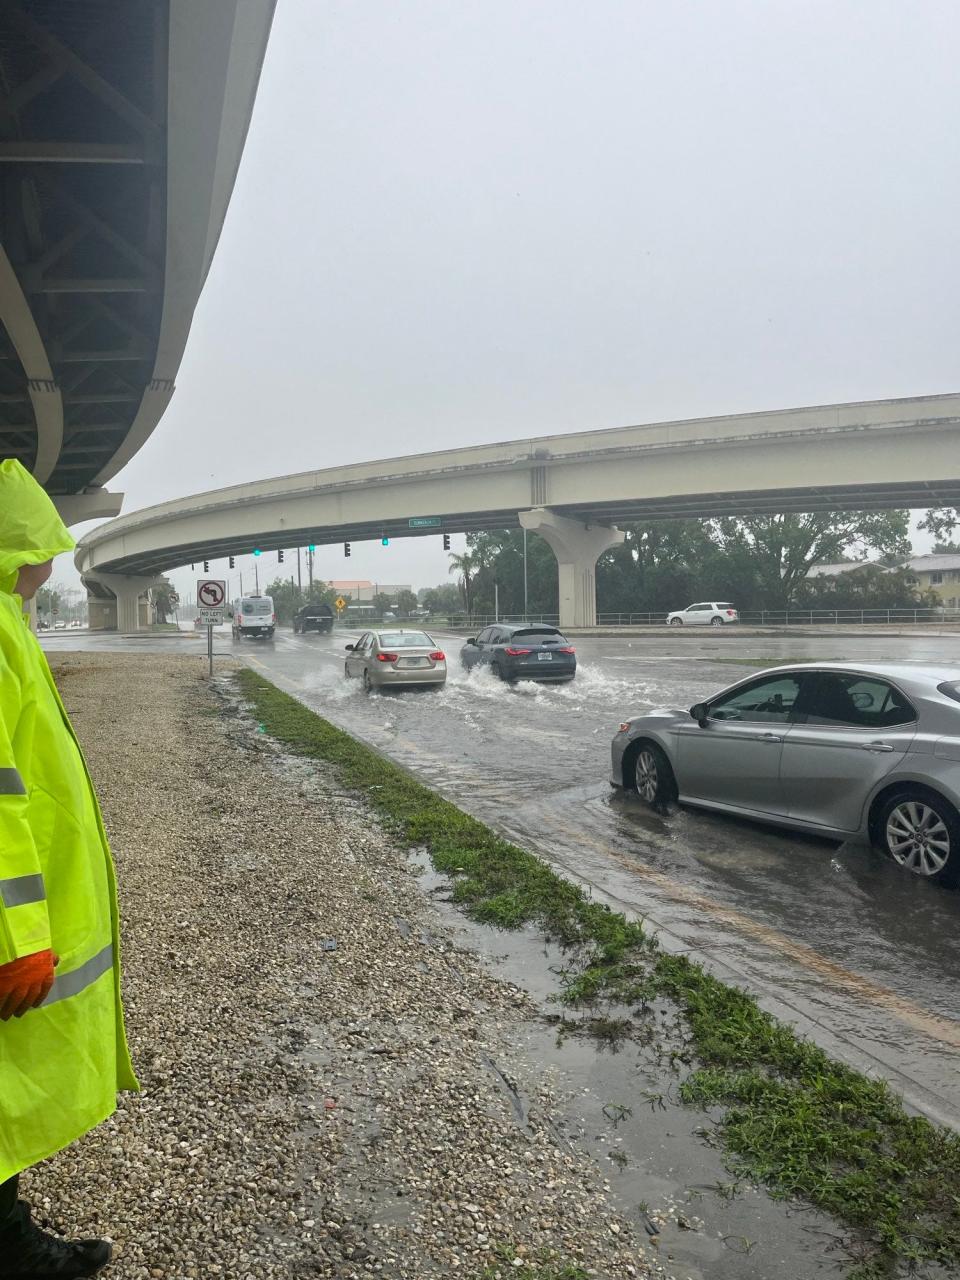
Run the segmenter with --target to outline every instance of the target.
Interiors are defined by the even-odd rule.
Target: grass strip
[[[408,772],[329,723],[253,671],[237,672],[239,686],[265,731],[295,754],[324,761],[337,767],[344,784],[362,793],[392,832],[410,845],[427,848],[435,868],[451,877],[453,899],[475,919],[506,929],[532,923],[576,953],[560,998],[571,1007],[594,1007],[599,1002],[635,1007],[640,1019],[653,998],[669,998],[680,1009],[697,1066],[682,1083],[681,1096],[691,1104],[724,1108],[718,1130],[736,1170],[763,1182],[777,1198],[800,1197],[856,1229],[864,1249],[849,1277],[890,1277],[922,1263],[938,1262],[949,1275],[960,1269],[960,1136],[909,1114],[889,1087],[838,1062],[759,1008],[753,997],[718,980],[689,958],[665,954],[639,924],[590,899],[574,884],[413,778]]]

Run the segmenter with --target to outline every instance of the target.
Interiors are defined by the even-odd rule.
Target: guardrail
[[[887,609],[835,610],[761,610],[740,612],[739,619],[741,624],[750,626],[891,625],[899,623],[939,625],[960,623],[960,610],[936,608],[891,608]],[[427,625],[442,622],[454,629],[479,629],[496,623],[529,625],[542,624],[559,626],[558,614],[501,614],[496,617],[492,614],[454,615],[418,620]],[[597,626],[664,626],[667,614],[663,611],[630,613],[598,613]]]
[[[741,624],[751,626],[873,625],[912,624],[960,624],[960,610],[928,608],[892,608],[867,610],[762,610],[741,612],[738,619]],[[339,619],[340,624],[357,628],[386,625],[447,626],[454,630],[474,631],[498,623],[506,624],[559,626],[559,614],[512,614],[502,613],[498,616],[491,614],[453,614],[411,618],[402,615],[386,624],[376,619]],[[663,611],[633,613],[599,613],[596,625],[604,627],[631,626],[665,626],[667,614]]]
[[[940,608],[892,608],[888,609],[835,610],[808,609],[740,611],[739,620],[742,625],[772,626],[855,625],[910,623],[915,624],[939,624],[960,622],[960,611]],[[608,626],[627,625],[663,625],[667,621],[665,612],[646,612],[642,613],[614,613],[598,614],[598,625]]]

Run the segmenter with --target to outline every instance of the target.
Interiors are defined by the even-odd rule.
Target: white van
[[[272,597],[265,595],[242,596],[232,604],[232,633],[235,640],[245,638],[273,638],[276,626],[276,615]]]

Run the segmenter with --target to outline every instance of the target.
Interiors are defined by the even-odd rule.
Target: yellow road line
[[[802,967],[833,983],[847,994],[894,1014],[905,1024],[951,1047],[960,1049],[960,1022],[929,1012],[893,991],[827,958],[808,945],[795,941],[777,930],[679,883],[667,875],[609,845],[593,838],[578,829],[573,829],[544,814],[545,821],[572,839],[589,845],[664,891],[668,896],[700,911],[791,959]]]

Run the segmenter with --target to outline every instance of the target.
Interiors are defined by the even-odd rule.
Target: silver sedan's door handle
[[[766,733],[757,735],[755,740],[771,743],[781,743],[783,740],[782,736],[771,733]]]
[[[874,752],[893,752],[895,747],[891,744],[879,741],[862,744],[862,749]]]

